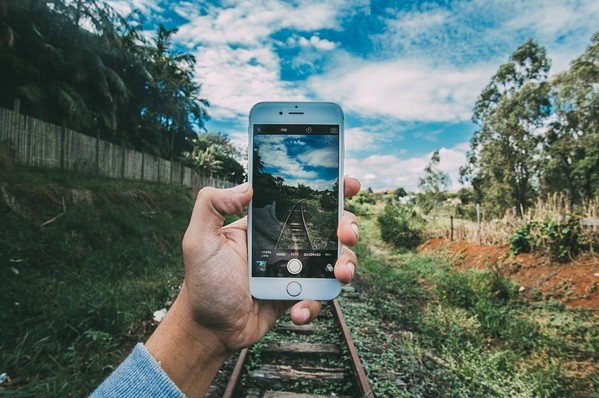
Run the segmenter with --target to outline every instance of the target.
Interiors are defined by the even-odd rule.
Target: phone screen
[[[333,269],[338,253],[338,242],[337,233],[339,201],[339,125],[255,124],[253,128],[253,170],[252,174],[254,194],[252,201],[252,276],[259,277],[334,278]]]

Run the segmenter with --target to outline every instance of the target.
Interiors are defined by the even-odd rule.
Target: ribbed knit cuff
[[[184,395],[162,369],[158,363],[147,350],[143,344],[138,343],[132,352],[118,368],[91,394],[90,398],[118,397],[122,398],[137,397],[158,397],[177,398],[184,397]]]

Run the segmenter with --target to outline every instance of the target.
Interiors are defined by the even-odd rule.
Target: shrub
[[[381,231],[381,235],[383,240],[398,247],[409,248],[415,248],[422,240],[422,231],[421,227],[423,223],[422,219],[418,216],[414,210],[406,206],[390,204],[387,204],[381,214],[376,218]]]
[[[527,222],[518,228],[510,239],[510,253],[514,255],[527,252],[536,251],[548,254],[553,260],[564,262],[574,257],[584,248],[588,245],[585,239],[578,217],[567,217],[565,221],[560,222],[552,217],[541,220],[532,220]]]

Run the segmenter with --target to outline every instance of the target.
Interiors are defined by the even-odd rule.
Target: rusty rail
[[[355,375],[358,386],[360,389],[363,397],[367,398],[374,397],[374,396],[367,377],[365,373],[349,331],[339,304],[337,300],[333,300],[334,316],[336,318],[342,332],[344,340],[350,353],[351,365]]]
[[[352,339],[340,306],[337,300],[332,301],[333,315],[342,333],[344,341],[349,351],[351,367],[354,374],[355,383],[360,391],[361,396],[365,398],[374,398],[375,396],[372,390],[360,360],[355,346]],[[243,368],[247,357],[248,349],[243,349],[240,353],[225,390],[222,398],[231,398],[233,397],[239,381],[242,375]]]

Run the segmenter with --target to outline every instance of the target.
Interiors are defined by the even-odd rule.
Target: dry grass
[[[521,219],[512,213],[506,213],[503,219],[486,220],[484,212],[482,212],[480,234],[478,230],[477,222],[454,218],[454,240],[465,241],[488,245],[509,245],[509,239],[514,233],[517,228],[523,224],[532,220],[545,220],[551,218],[561,221],[571,217],[582,219],[599,219],[599,197],[593,200],[585,201],[582,205],[571,207],[568,196],[561,194],[556,194],[538,200],[534,207],[529,208]],[[427,233],[428,237],[450,237],[450,218],[435,218],[428,221]],[[599,237],[599,226],[584,227],[587,239],[597,241]]]

